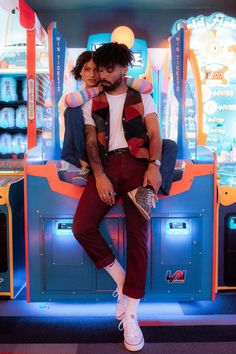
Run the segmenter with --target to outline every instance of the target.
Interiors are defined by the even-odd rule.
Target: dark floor
[[[29,354],[33,353],[72,354],[99,353],[104,354],[109,353],[127,353],[123,346],[123,334],[117,329],[118,323],[114,318],[115,308],[115,299],[111,302],[77,303],[27,303],[23,295],[15,300],[0,300],[0,353],[8,353]],[[146,343],[142,354],[152,354],[236,354],[236,293],[230,292],[217,294],[216,301],[206,301],[163,303],[147,303],[143,302],[140,304],[139,317]]]

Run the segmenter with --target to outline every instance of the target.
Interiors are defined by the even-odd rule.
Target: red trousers
[[[120,197],[122,198],[126,219],[127,248],[126,273],[123,293],[132,298],[140,298],[144,296],[147,270],[147,229],[148,223],[128,196],[127,192],[142,185],[144,174],[147,168],[147,161],[143,159],[139,159],[134,157],[127,152],[108,155],[104,168],[106,174],[113,186],[116,196],[116,202]],[[113,262],[115,257],[110,248],[102,236],[99,230],[99,224],[111,207],[103,202],[99,197],[97,192],[94,175],[90,175],[87,185],[78,204],[73,223],[73,232],[75,237],[86,251],[90,258],[94,261],[97,268],[104,268]]]

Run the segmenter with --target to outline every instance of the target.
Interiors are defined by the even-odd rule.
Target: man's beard
[[[104,91],[108,92],[111,91],[112,91],[118,88],[120,85],[122,81],[122,75],[113,83],[112,83],[106,80],[102,80],[102,82],[103,87]],[[105,83],[108,85],[104,85],[103,83]]]

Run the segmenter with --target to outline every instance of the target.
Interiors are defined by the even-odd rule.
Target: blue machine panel
[[[191,262],[192,244],[192,224],[191,219],[177,218],[169,218],[161,220],[161,235],[163,235],[161,246],[161,264],[167,265],[185,264]],[[154,232],[155,235],[155,229]]]
[[[201,219],[200,215],[191,217],[177,216],[171,216],[173,217],[157,218],[152,218],[152,242],[153,246],[152,261],[153,259],[152,272],[154,275],[152,279],[152,289],[159,293],[171,295],[171,293],[180,294],[191,297],[193,293],[201,292],[203,271],[202,259],[203,259],[202,253],[201,234]]]
[[[218,279],[218,286],[235,286],[236,282],[235,270],[236,258],[236,211],[236,203],[233,204],[226,206],[220,204],[219,209],[219,247],[219,251],[218,258],[219,256]]]
[[[72,218],[45,218],[42,220],[43,226],[42,241],[41,243],[42,247],[40,252],[42,261],[41,286],[41,290],[44,294],[51,291],[55,292],[59,291],[68,292],[90,291],[103,290],[113,291],[115,284],[108,274],[102,270],[96,271],[94,264],[90,260],[86,253],[74,237],[72,231]],[[124,246],[120,243],[121,238],[119,233],[123,233],[123,220],[116,218],[106,218],[101,225],[101,231],[111,248],[119,259],[123,251],[119,249]]]
[[[42,287],[42,291],[50,291],[61,290],[65,291],[84,290],[92,290],[92,276],[91,264],[89,261],[88,257],[73,236],[71,228],[72,226],[72,219],[43,219],[44,226],[44,230],[42,243],[43,249],[41,253],[42,257],[42,267],[43,271],[42,274],[43,278]]]

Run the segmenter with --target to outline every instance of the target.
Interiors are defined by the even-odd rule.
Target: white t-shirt
[[[128,147],[127,141],[126,141],[123,128],[122,119],[124,105],[127,93],[124,93],[120,95],[112,95],[105,93],[109,104],[110,116],[110,132],[109,147],[109,151],[111,151],[120,148]],[[156,113],[156,109],[155,104],[152,98],[149,94],[141,94],[142,99],[144,108],[144,117],[151,113]],[[85,124],[90,125],[96,126],[91,114],[92,108],[92,99],[82,105],[83,116]]]

